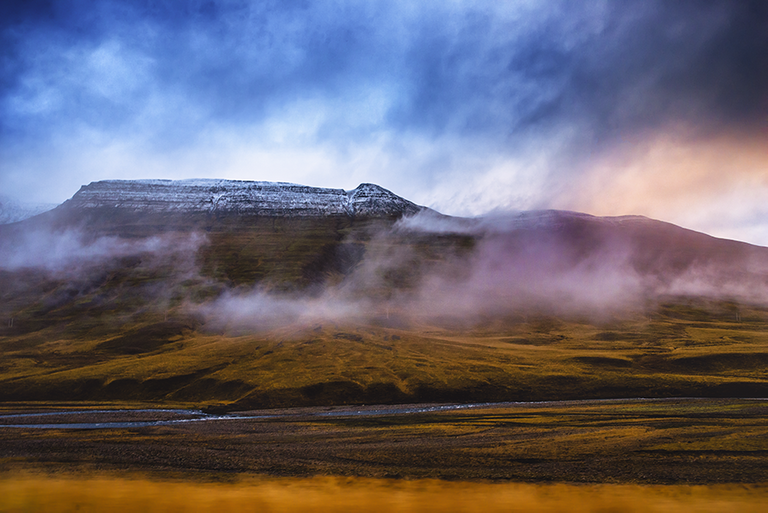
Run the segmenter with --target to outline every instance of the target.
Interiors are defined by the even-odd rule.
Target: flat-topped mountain
[[[282,182],[243,181],[216,179],[162,180],[99,180],[83,187],[69,200],[53,210],[20,223],[0,227],[0,238],[7,251],[0,253],[6,261],[31,266],[49,253],[35,249],[30,257],[19,250],[60,233],[75,232],[87,245],[105,236],[131,241],[177,234],[206,234],[196,257],[203,273],[239,285],[265,284],[290,289],[314,286],[319,282],[338,281],[374,258],[387,262],[387,270],[378,269],[370,275],[386,277],[383,288],[418,283],[426,267],[446,278],[482,272],[496,285],[513,276],[540,285],[545,281],[561,281],[565,273],[590,273],[590,281],[600,274],[604,284],[610,271],[631,277],[634,288],[623,284],[618,288],[639,295],[669,283],[685,283],[685,291],[701,286],[708,294],[718,290],[741,296],[746,289],[768,289],[768,248],[721,239],[641,216],[597,217],[581,213],[551,210],[522,212],[475,218],[448,217],[407,200],[375,184],[364,183],[352,190],[313,187]],[[72,252],[61,249],[51,253],[59,260]],[[515,282],[505,288],[517,291]],[[581,289],[595,288],[587,282]]]
[[[404,199],[376,185],[364,184],[350,191],[281,183],[216,180],[95,181],[56,209],[0,229],[0,401],[79,400],[127,400],[225,402],[241,408],[391,402],[533,400],[598,397],[731,395],[765,397],[766,327],[768,323],[768,248],[717,238],[640,216],[598,217],[573,212],[535,211],[468,219],[445,216]]]
[[[173,214],[191,214],[202,213],[218,215],[239,214],[275,217],[325,217],[330,216],[353,217],[398,217],[415,214],[423,208],[377,185],[365,183],[350,191],[336,189],[312,187],[282,182],[244,181],[216,179],[191,179],[187,180],[111,180],[94,182],[81,188],[73,197],[61,206],[68,210],[115,209],[125,212]]]

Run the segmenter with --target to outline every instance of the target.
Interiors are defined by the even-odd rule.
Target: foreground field
[[[243,480],[235,483],[198,483],[155,481],[139,478],[103,478],[89,477],[71,478],[25,475],[0,477],[0,510],[4,513],[45,511],[56,512],[144,511],[148,513],[174,511],[226,512],[230,511],[289,512],[315,511],[320,512],[464,512],[555,512],[568,511],[578,513],[615,511],[630,512],[762,512],[768,499],[768,489],[752,487],[705,486],[567,485],[489,484],[485,483],[453,483],[428,480],[404,481],[332,478]]]
[[[0,469],[10,476],[24,471],[107,472],[138,471],[162,478],[182,476],[186,479],[217,480],[250,475],[301,477],[324,475],[381,478],[603,483],[661,484],[768,483],[768,400],[665,399],[659,400],[586,401],[478,406],[464,409],[424,411],[423,407],[397,411],[393,408],[309,408],[244,412],[217,420],[107,429],[45,429],[0,426]],[[22,419],[8,415],[22,411],[18,408],[3,411],[2,424],[45,422],[92,422],[178,418],[179,413],[126,410],[110,413],[101,405],[92,405],[93,412]]]

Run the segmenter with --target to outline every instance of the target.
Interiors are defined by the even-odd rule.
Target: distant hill
[[[28,203],[20,202],[4,196],[0,196],[0,225],[18,222],[55,208],[57,204]]]

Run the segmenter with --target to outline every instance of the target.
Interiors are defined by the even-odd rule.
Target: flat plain
[[[427,405],[394,408],[374,407],[300,408],[239,412],[231,417],[147,426],[92,429],[0,427],[2,467],[5,471],[61,469],[84,472],[140,471],[161,476],[183,475],[188,479],[226,479],[239,475],[264,475],[288,477],[335,476],[386,478],[552,482],[667,484],[760,483],[768,482],[768,400],[672,399],[668,400],[622,400],[495,404],[443,410]],[[165,412],[105,411],[104,405],[93,405],[90,413],[28,418],[22,422],[77,423],[146,419],[159,420],[177,417]],[[0,417],[4,425],[21,422],[16,417]]]

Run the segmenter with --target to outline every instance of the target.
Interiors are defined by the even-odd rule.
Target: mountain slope
[[[90,400],[225,401],[247,406],[450,400],[500,400],[629,396],[764,394],[767,384],[761,369],[768,356],[767,248],[715,238],[642,217],[601,218],[572,212],[544,211],[474,219],[451,218],[417,206],[377,186],[364,184],[351,192],[258,182],[193,181],[181,183],[161,181],[113,182],[92,183],[54,211],[0,229],[0,400]]]

